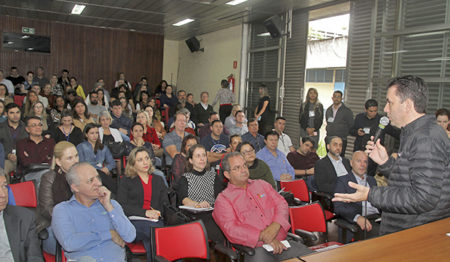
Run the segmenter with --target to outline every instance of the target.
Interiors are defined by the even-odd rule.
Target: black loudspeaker
[[[283,28],[283,24],[281,18],[277,15],[275,15],[265,20],[263,24],[264,24],[265,27],[270,34],[272,38],[277,38],[281,36],[283,31],[282,28]]]
[[[185,41],[187,45],[191,52],[202,51],[200,47],[200,43],[198,39],[195,37],[191,37],[193,38],[190,38]]]

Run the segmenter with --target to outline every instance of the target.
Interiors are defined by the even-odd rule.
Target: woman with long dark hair
[[[75,90],[76,94],[79,96],[84,100],[86,97],[83,87],[77,83],[77,79],[74,77],[70,77],[70,85],[73,90]]]
[[[84,141],[84,136],[82,131],[77,127],[73,125],[73,115],[71,111],[67,109],[62,111],[59,126],[51,130],[51,137],[55,140],[55,144],[61,141],[66,141],[71,143],[76,146]]]
[[[299,119],[300,125],[300,137],[311,137],[315,142],[315,147],[317,149],[320,135],[320,129],[322,125],[323,121],[323,106],[320,102],[318,98],[318,91],[314,88],[309,88],[304,102],[300,107]]]
[[[100,142],[99,135],[99,126],[94,123],[90,123],[85,126],[83,133],[85,134],[86,141],[79,144],[77,148],[79,155],[80,162],[89,162],[92,166],[96,168],[101,178],[103,183],[112,193],[116,193],[116,185],[114,180],[112,180],[111,175],[112,170],[117,166],[109,149]]]
[[[80,130],[84,130],[85,126],[90,123],[95,123],[95,121],[93,117],[89,114],[88,109],[83,99],[77,99],[73,104],[73,124],[79,128]]]

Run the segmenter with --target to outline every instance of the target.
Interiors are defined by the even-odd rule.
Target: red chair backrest
[[[294,196],[294,197],[299,199],[304,202],[310,202],[310,197],[308,189],[306,184],[304,180],[300,179],[298,180],[291,181],[285,182],[281,181],[281,188],[284,188],[284,191],[290,191]]]
[[[24,182],[15,184],[11,184],[9,185],[13,193],[15,201],[17,206],[28,207],[37,207],[37,199],[35,186],[33,181],[28,181]]]
[[[312,232],[320,232],[327,233],[327,227],[324,212],[320,204],[318,203],[314,203],[312,204],[295,207],[290,207],[289,210],[292,229],[294,233],[296,229],[300,229]]]
[[[154,246],[154,255],[160,256],[172,261],[183,258],[194,258],[209,259],[209,252],[208,239],[206,234],[206,230],[202,221],[198,220],[193,222],[181,225],[158,228],[152,228],[153,239],[152,243]]]
[[[23,96],[15,95],[14,98],[14,103],[18,105],[20,106],[18,107],[22,107],[25,96]]]

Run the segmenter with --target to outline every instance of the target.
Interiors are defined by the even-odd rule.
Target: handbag
[[[124,156],[126,152],[126,148],[122,142],[108,141],[105,145],[107,146],[111,153],[114,159],[119,159],[123,157]]]

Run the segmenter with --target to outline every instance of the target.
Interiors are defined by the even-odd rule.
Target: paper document
[[[273,247],[269,244],[265,244],[264,243],[263,248],[267,250],[265,251],[272,252],[273,252]],[[284,241],[280,241],[286,248],[290,248],[291,247],[288,241],[286,240],[282,240]]]
[[[182,205],[184,206],[179,206],[180,209],[183,209],[191,211],[197,213],[195,212],[200,212],[211,211],[215,209],[213,207],[203,208],[199,208],[187,206]]]
[[[160,220],[158,219],[151,219],[146,217],[136,216],[132,216],[128,217],[129,219],[130,220],[141,220],[154,222],[158,222]]]

